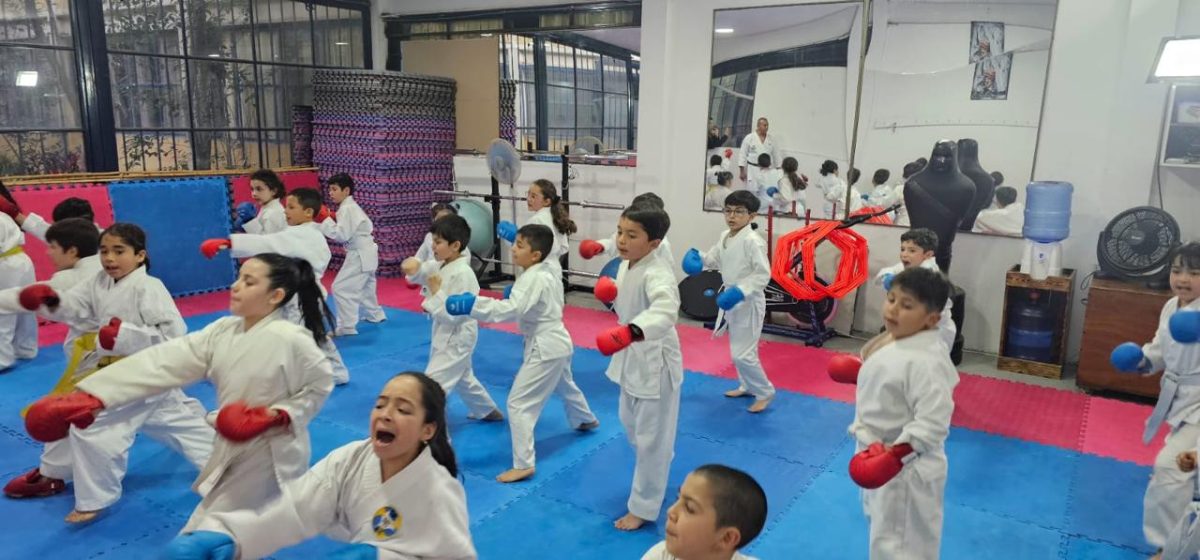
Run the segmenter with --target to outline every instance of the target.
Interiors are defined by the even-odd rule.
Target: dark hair
[[[2,197],[12,204],[14,206],[19,208],[20,206],[12,195],[7,187],[0,181],[0,197]]]
[[[74,218],[80,218],[90,222],[95,222],[95,217],[93,208],[87,200],[76,197],[70,197],[56,204],[52,212],[52,218],[54,222]]]
[[[423,373],[411,371],[405,371],[395,375],[392,380],[402,377],[410,377],[416,380],[421,387],[421,404],[425,411],[424,423],[430,423],[438,425],[436,431],[432,439],[426,443],[430,450],[432,457],[454,477],[459,477],[455,454],[449,438],[445,411],[447,398],[443,389],[439,383]]]
[[[445,240],[448,244],[452,244],[456,242],[460,244],[459,251],[467,247],[470,241],[471,231],[469,224],[465,219],[457,215],[448,215],[434,221],[430,228],[430,233]]]
[[[732,181],[733,175],[731,172],[726,172],[724,171],[716,173],[718,185],[727,186]]]
[[[806,190],[807,184],[798,173],[798,160],[791,156],[783,158],[781,166],[782,170],[789,181],[794,191],[799,190]]]
[[[665,204],[662,198],[653,192],[648,192],[637,195],[633,199],[630,205],[647,204],[651,204],[661,208],[665,208]]]
[[[352,196],[355,188],[354,180],[349,174],[343,173],[338,173],[328,179],[327,184],[332,185],[337,185],[342,189],[350,191]]]
[[[54,242],[64,251],[75,247],[78,259],[95,255],[98,250],[100,235],[92,221],[76,218],[68,218],[63,220],[56,220],[48,229],[45,235],[47,243]]]
[[[304,325],[311,333],[316,343],[320,345],[326,343],[327,333],[334,329],[335,323],[334,318],[322,294],[321,289],[312,266],[309,262],[303,259],[289,257],[274,253],[261,253],[252,258],[264,263],[268,268],[268,282],[270,290],[283,289],[285,295],[279,306],[286,305],[293,296],[297,297]]]
[[[431,220],[436,220],[438,214],[445,211],[458,216],[458,208],[449,203],[439,202],[433,204],[431,207]]]
[[[540,252],[541,256],[538,260],[540,262],[548,256],[554,244],[554,233],[548,227],[538,224],[527,224],[518,230],[517,235],[525,240],[530,246],[531,250]]]
[[[288,194],[285,185],[277,174],[271,170],[267,169],[260,169],[249,176],[250,181],[259,181],[265,184],[267,188],[271,191],[276,199],[282,199]]]
[[[1189,242],[1174,248],[1169,261],[1172,267],[1179,266],[1193,270],[1200,270],[1200,243],[1196,242]]]
[[[724,203],[725,207],[740,207],[744,208],[751,214],[757,213],[760,208],[761,203],[758,197],[748,191],[742,190],[738,190],[731,193],[725,198]]]
[[[992,171],[990,175],[994,182],[994,185],[998,187],[1004,184],[1005,178],[1001,172],[997,171]]]
[[[320,212],[323,202],[322,196],[317,190],[310,188],[298,188],[289,193],[288,196],[294,197],[299,205],[304,208],[312,211],[312,218],[315,219]]]
[[[939,242],[938,235],[933,231],[927,228],[913,228],[903,233],[900,239],[902,243],[907,241],[913,243],[925,251],[936,251]]]
[[[909,163],[905,165],[903,169],[902,174],[903,179],[907,179],[914,175],[922,170],[923,166],[919,163],[914,161]]]
[[[893,289],[899,289],[912,296],[925,307],[928,312],[943,311],[949,296],[951,288],[949,281],[942,272],[919,267],[914,267],[904,270],[895,276],[892,283]]]
[[[913,161],[918,164],[923,168],[928,164],[928,159],[924,157],[919,157],[918,159]]]
[[[758,155],[757,165],[760,167],[768,167],[772,164],[770,154],[766,153],[762,153]]]
[[[621,217],[641,225],[651,241],[664,239],[670,227],[670,218],[663,208],[648,204],[631,205],[622,212]]]
[[[767,497],[761,486],[747,473],[727,466],[716,464],[706,464],[696,469],[693,474],[703,476],[707,482],[712,496],[717,528],[731,527],[738,529],[741,539],[736,548],[742,549],[756,538],[764,527],[768,511]]]
[[[714,166],[721,165],[723,160],[722,156],[717,154],[713,154],[709,160],[709,165]]]
[[[531,184],[537,187],[543,196],[550,200],[551,204],[550,208],[554,226],[558,233],[565,235],[570,235],[577,232],[577,226],[569,217],[566,207],[562,204],[556,187],[551,181],[544,179],[538,179]]]
[[[1008,186],[1001,186],[996,188],[994,194],[996,201],[1006,206],[1011,204],[1016,201],[1018,193],[1015,188]]]
[[[877,169],[874,173],[872,180],[874,185],[881,185],[887,182],[890,178],[890,171],[886,169]]]
[[[820,175],[826,176],[837,171],[838,167],[837,163],[832,160],[825,160],[822,164],[820,168]]]
[[[849,185],[853,185],[860,179],[861,175],[861,171],[857,168],[851,168],[847,174],[847,178]]]
[[[103,231],[100,237],[101,242],[104,236],[111,236],[115,237],[132,248],[134,252],[147,251],[147,253],[142,264],[145,267],[146,271],[150,271],[150,259],[147,249],[147,239],[144,230],[135,224],[118,222],[113,224]]]

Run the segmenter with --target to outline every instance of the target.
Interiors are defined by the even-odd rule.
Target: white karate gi
[[[284,231],[289,227],[284,210],[283,199],[274,199],[261,206],[257,216],[243,224],[243,230],[248,234],[269,234]]]
[[[666,547],[666,541],[664,540],[655,545],[642,556],[641,560],[679,560],[677,557],[669,553]],[[745,555],[735,550],[729,560],[757,560],[757,558]]]
[[[427,261],[436,260],[433,249],[433,233],[426,233],[426,234],[414,257],[424,263]]]
[[[332,256],[320,227],[313,222],[288,227],[283,231],[267,234],[231,234],[231,255],[236,258],[247,258],[264,253],[274,253],[307,261],[312,267],[323,298],[327,297],[327,293],[321,281]],[[330,338],[319,345],[330,361],[336,385],[349,382],[349,373],[335,344]],[[304,321],[297,294],[283,308],[285,318],[296,324],[304,326]]]
[[[201,404],[178,390],[164,388],[107,408],[96,415],[96,421],[86,429],[71,428],[68,438],[45,445],[39,472],[48,477],[74,481],[77,511],[94,511],[106,508],[118,500],[122,492],[121,482],[127,469],[128,453],[139,431],[181,454],[199,470],[211,455],[214,431],[204,419],[205,411]],[[115,317],[122,321],[113,350],[107,350],[96,345],[81,356],[76,372],[80,373],[95,369],[102,358],[129,356],[185,334],[186,326],[168,291],[160,280],[149,275],[144,267],[138,267],[116,283],[103,269],[66,291],[60,292],[60,305],[52,312],[43,306],[39,312],[53,320],[65,323],[76,333],[94,333]],[[120,361],[96,371],[96,375]]]
[[[413,257],[420,261],[421,265],[416,274],[408,275],[405,277],[408,282],[421,285],[420,294],[424,297],[429,297],[428,288],[426,285],[427,278],[438,271],[443,263],[437,259],[433,250],[433,233],[427,233],[421,245]],[[464,247],[460,254],[468,262],[470,262],[470,252],[468,248]]]
[[[35,213],[29,213],[21,225],[21,230],[33,236],[44,243],[46,242],[46,233],[52,224],[46,221],[39,215]],[[95,223],[98,232],[102,233],[104,228]]]
[[[79,388],[97,397],[109,407],[119,406],[165,390],[178,392],[177,388],[206,378],[216,387],[218,403],[223,406],[239,401],[285,411],[291,420],[287,428],[274,428],[247,442],[236,443],[217,436],[210,456],[192,487],[202,498],[183,532],[191,531],[208,514],[256,507],[278,496],[280,485],[301,476],[308,468],[311,451],[307,425],[317,413],[332,390],[333,382],[329,361],[315,343],[311,332],[284,319],[282,308],[265,317],[247,331],[241,317],[223,317],[198,332],[160,344],[109,366],[80,383]],[[72,433],[89,433],[95,426],[82,430],[72,429]],[[215,422],[218,411],[211,412],[207,420]]]
[[[501,322],[516,321],[524,338],[523,361],[509,393],[507,408],[512,437],[513,469],[526,469],[535,467],[534,428],[543,408],[552,391],[562,398],[568,422],[574,428],[597,421],[582,392],[574,382],[571,370],[573,344],[563,322],[564,296],[560,278],[543,262],[531,266],[515,281],[509,299],[478,298],[472,309],[471,316],[484,322]]]
[[[238,545],[241,558],[260,558],[320,534],[339,541],[369,544],[377,548],[379,560],[474,560],[477,556],[471,538],[465,492],[462,484],[434,459],[430,450],[425,448],[412,463],[386,481],[382,480],[381,463],[372,448],[372,439],[351,442],[333,451],[302,476],[286,485],[280,498],[255,508],[211,515],[197,529],[230,534]]]
[[[554,236],[554,241],[548,255],[544,255],[542,262],[549,265],[552,270],[554,270],[558,277],[562,278],[562,268],[559,258],[570,250],[568,236],[558,231],[554,225],[552,212],[550,208],[546,207],[539,210],[531,216],[525,225],[530,225],[534,224],[546,226],[551,230]]]
[[[953,298],[953,290],[952,290],[941,313],[937,326],[939,341],[945,345],[948,354],[953,348],[957,334],[957,328],[952,318]],[[888,274],[897,275],[905,269],[901,261],[893,265],[882,269],[875,275],[875,282],[882,286],[883,278]],[[941,272],[934,258],[929,258],[922,262],[919,267],[937,272]]]
[[[832,219],[839,220],[843,218],[844,214],[847,185],[841,178],[832,174],[827,175],[819,175],[806,190],[805,207],[810,210],[812,219]],[[861,193],[855,188],[851,188],[851,213],[860,209],[862,205]]]
[[[755,195],[760,200],[760,208],[758,213],[765,214],[767,210],[773,203],[774,198],[767,194],[768,189],[772,187],[778,188],[779,181],[783,178],[782,171],[776,168],[769,168],[765,169],[755,166],[748,168],[748,180],[746,184],[746,190]]]
[[[783,213],[792,213],[793,209],[797,215],[803,216],[805,207],[803,197],[805,191],[794,187],[790,179],[780,171],[780,176],[777,181],[775,186],[779,192],[774,197],[768,197],[768,203],[773,207],[776,214]]]
[[[702,255],[705,268],[720,270],[722,278],[722,290],[738,287],[745,295],[745,299],[728,311],[719,310],[713,336],[717,336],[726,328],[728,332],[732,359],[738,374],[739,390],[746,391],[755,396],[757,400],[768,400],[774,397],[775,390],[761,364],[758,353],[758,346],[766,313],[765,308],[766,299],[764,290],[770,281],[771,275],[766,253],[766,242],[748,225],[732,235],[729,229],[722,233],[719,242]]]
[[[990,233],[1002,235],[1019,236],[1023,235],[1024,213],[1023,203],[1015,202],[1003,208],[993,208],[982,211],[977,216],[973,231],[983,233]]]
[[[35,275],[32,261],[24,251],[24,235],[21,230],[7,214],[0,214],[0,289],[24,287],[35,282]],[[0,372],[14,365],[18,359],[31,359],[36,357],[38,349],[38,332],[36,315],[23,310],[18,313],[0,315]]]
[[[776,139],[768,133],[765,140],[760,138],[757,132],[751,132],[744,137],[740,145],[737,164],[740,167],[746,167],[748,176],[751,167],[757,166],[759,153],[770,153],[771,167],[779,167],[782,161],[779,155]]]
[[[379,258],[377,245],[373,237],[373,224],[367,215],[352,197],[346,197],[338,207],[336,221],[327,218],[320,226],[325,236],[345,246],[346,250],[344,262],[333,282],[333,296],[337,306],[337,333],[356,334],[356,326],[361,314],[368,322],[380,322],[387,318],[378,302],[376,280]]]
[[[57,271],[44,283],[50,286],[58,293],[64,293],[79,284],[92,279],[103,270],[98,255],[93,255],[77,260],[72,268]],[[26,313],[26,310],[20,305],[19,296],[24,287],[11,287],[0,291],[0,314]],[[68,332],[63,344],[64,350],[69,358],[76,340],[85,333],[72,324],[67,324]]]
[[[720,173],[729,171],[723,163],[722,165],[714,165],[707,168],[706,173],[706,185],[718,185],[717,174]]]
[[[849,429],[860,451],[877,441],[887,445],[910,443],[916,455],[897,476],[880,488],[862,491],[864,510],[870,526],[870,559],[875,560],[910,559],[938,559],[939,555],[947,464],[944,448],[954,407],[953,390],[960,379],[948,355],[941,351],[936,330],[926,330],[886,345],[876,351],[864,362],[857,381],[855,418]]]
[[[672,267],[676,262],[669,240],[664,237],[653,253]],[[603,256],[607,258],[614,258],[619,256],[617,244],[617,233],[614,232],[612,237],[597,240],[604,248]]]
[[[1144,499],[1143,528],[1147,542],[1156,547],[1162,547],[1170,533],[1188,508],[1197,472],[1184,473],[1177,467],[1176,458],[1180,452],[1195,450],[1200,433],[1200,344],[1185,344],[1175,341],[1170,335],[1169,322],[1172,315],[1179,310],[1179,297],[1174,297],[1166,302],[1160,314],[1159,326],[1152,341],[1143,346],[1143,352],[1151,365],[1150,372],[1164,371],[1158,402],[1147,423],[1144,441],[1147,445],[1164,421],[1170,428],[1164,446],[1156,456],[1152,475]],[[1200,311],[1200,298],[1185,306],[1185,310]]]
[[[723,209],[725,199],[734,191],[730,186],[710,186],[706,188],[704,200],[704,208],[707,210],[714,210],[719,211]]]
[[[465,293],[479,294],[479,285],[468,260],[461,256],[441,266],[438,273],[442,281],[440,291],[427,295],[422,302],[422,308],[432,317],[432,329],[429,362],[424,373],[440,384],[447,395],[456,392],[468,407],[468,418],[480,419],[499,408],[473,373],[472,358],[478,337],[478,322],[467,315],[454,316],[447,313],[445,304],[447,296]]]
[[[657,520],[665,495],[676,434],[683,370],[679,339],[675,326],[681,301],[672,265],[653,251],[632,267],[628,261],[622,261],[617,277],[618,295],[613,305],[620,325],[636,324],[645,337],[613,355],[606,372],[607,376],[621,387],[619,415],[629,441],[636,451],[636,462],[628,508],[630,513],[644,520]]]

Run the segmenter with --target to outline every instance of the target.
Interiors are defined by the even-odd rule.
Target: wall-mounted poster
[[[971,40],[969,54],[969,62],[977,63],[987,58],[1004,53],[1004,39],[1005,33],[1004,24],[1000,22],[971,22]]]
[[[1013,57],[1013,53],[1006,53],[984,59],[975,64],[975,69],[971,92],[971,100],[1007,100],[1009,81]]]

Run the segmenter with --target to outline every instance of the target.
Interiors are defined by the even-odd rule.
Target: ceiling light
[[[350,44],[347,42],[334,42],[335,46],[347,46]]]
[[[493,33],[483,33],[482,32],[481,37],[492,37],[493,35]]]
[[[1200,77],[1200,37],[1192,37],[1190,38],[1166,38],[1160,47],[1153,73],[1152,78],[1159,81],[1194,81]]]
[[[631,56],[631,60],[634,61],[640,61],[641,59],[639,55],[634,54],[632,55]]]
[[[734,29],[732,28],[716,28],[713,33],[722,34],[729,34],[734,33]]]
[[[213,54],[208,54],[207,57],[212,58],[220,58],[221,56],[221,54],[217,53],[211,53]]]
[[[16,86],[21,87],[37,87],[39,75],[37,71],[18,71],[16,77]]]

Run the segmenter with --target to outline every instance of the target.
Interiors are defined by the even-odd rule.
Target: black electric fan
[[[1181,243],[1180,228],[1172,216],[1161,209],[1149,206],[1130,208],[1119,214],[1109,222],[1098,238],[1097,253],[1100,270],[1096,277],[1118,279],[1126,281],[1142,283],[1159,288],[1164,287],[1170,270],[1170,255],[1172,250]]]

